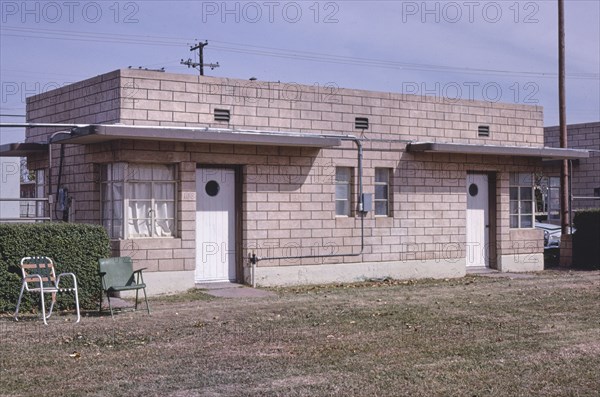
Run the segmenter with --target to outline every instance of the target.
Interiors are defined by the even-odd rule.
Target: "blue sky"
[[[0,109],[1,115],[20,115],[25,113],[24,97],[113,70],[128,67],[166,68],[167,72],[197,74],[195,70],[180,65],[180,60],[195,56],[188,49],[197,40],[209,40],[205,52],[205,62],[219,62],[220,68],[205,71],[207,75],[315,85],[423,94],[456,98],[536,104],[544,107],[546,125],[558,125],[557,72],[557,1],[262,1],[250,2],[228,1],[112,1],[1,1],[0,40],[0,79],[2,86]],[[566,23],[568,123],[600,121],[600,2],[591,0],[565,0]],[[23,141],[23,131],[2,129],[0,143]],[[1,122],[25,120],[3,116]]]

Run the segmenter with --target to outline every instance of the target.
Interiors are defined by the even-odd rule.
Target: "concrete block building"
[[[502,271],[531,271],[543,269],[543,234],[534,228],[533,173],[542,169],[542,159],[585,158],[588,151],[545,147],[541,107],[303,85],[174,74],[140,70],[118,70],[28,98],[27,122],[40,124],[27,130],[27,143],[3,146],[3,154],[27,154],[30,168],[41,173],[48,193],[59,194],[59,203],[53,204],[52,218],[104,225],[111,237],[114,256],[133,256],[136,266],[148,268],[146,278],[153,292],[184,290],[197,284],[215,281],[235,281],[266,286],[355,281],[373,278],[461,277],[470,268],[493,268]]]
[[[600,208],[600,122],[573,124],[567,126],[567,140],[569,148],[590,150],[589,158],[572,160],[571,175],[572,205],[573,210]],[[547,201],[549,209],[548,214],[550,221],[560,222],[558,196],[560,165],[552,161],[547,168],[549,197]],[[544,142],[547,147],[560,147],[560,126],[544,127]]]

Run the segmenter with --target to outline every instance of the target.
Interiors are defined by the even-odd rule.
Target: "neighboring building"
[[[0,219],[18,219],[20,216],[20,207],[19,203],[20,191],[20,157],[0,157]]]
[[[578,149],[586,149],[590,151],[590,158],[572,160],[571,176],[572,202],[572,210],[595,208],[600,208],[600,122],[573,124],[567,126],[567,142],[569,148]],[[560,162],[550,162],[546,168],[546,179],[544,183],[549,187],[546,202],[549,220],[556,223],[560,223],[558,191],[560,184]],[[544,142],[547,147],[560,147],[560,126],[544,127]]]
[[[26,144],[5,146],[4,153],[27,152],[30,170],[48,170],[49,192],[61,191],[57,214],[68,212],[72,221],[104,224],[111,237],[114,256],[132,255],[137,266],[149,268],[144,277],[154,292],[190,289],[196,283],[227,280],[268,285],[344,282],[375,278],[461,277],[469,268],[488,267],[504,271],[543,270],[543,232],[534,228],[533,172],[542,172],[542,159],[585,158],[587,151],[545,148],[541,107],[332,88],[172,74],[139,70],[119,70],[28,98],[27,106],[28,123],[77,123],[75,128],[28,128]],[[254,273],[248,257],[259,256]],[[48,139],[54,144],[48,159]]]
[[[48,199],[45,193],[45,187],[46,183],[43,179],[44,171],[42,168],[31,175],[29,174],[26,165],[25,157],[6,157],[7,149],[9,153],[19,155],[26,155],[27,153],[20,150],[11,150],[17,147],[26,147],[27,145],[20,144],[0,145],[0,222],[28,222],[45,221],[49,220],[48,213]]]

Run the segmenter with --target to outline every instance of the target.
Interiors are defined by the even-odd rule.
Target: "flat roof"
[[[589,157],[589,151],[580,149],[557,148],[547,147],[534,147],[512,146],[464,144],[454,143],[422,142],[414,142],[407,145],[407,152],[424,152],[439,153],[462,154],[490,155],[503,156],[533,157],[545,159],[581,159]]]
[[[0,157],[24,157],[30,154],[41,153],[48,153],[48,145],[40,143],[10,143],[6,144],[0,145]]]
[[[72,133],[56,136],[51,143],[90,144],[122,139],[137,140],[171,141],[195,143],[212,143],[258,145],[314,147],[319,148],[337,146],[341,145],[341,139],[333,136],[325,136],[295,132],[242,130],[234,129],[222,129],[207,127],[178,127],[156,126],[108,125],[91,125],[70,129]]]

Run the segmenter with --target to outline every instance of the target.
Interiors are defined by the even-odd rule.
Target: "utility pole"
[[[564,0],[558,0],[558,19],[559,25],[558,30],[559,70],[558,74],[559,78],[559,115],[560,137],[560,147],[565,149],[568,145],[567,138],[566,109],[565,76],[565,41],[564,18]],[[569,225],[568,218],[568,161],[563,159],[561,169],[560,199],[561,213],[561,224],[562,234],[567,234]]]
[[[199,50],[199,65],[200,75],[203,76],[204,74],[204,55],[203,57],[204,51],[204,47],[208,45],[208,44],[207,40],[203,43],[198,43],[197,45],[190,48],[190,52],[191,51]]]
[[[190,68],[190,67],[194,68],[198,68],[201,76],[204,76],[204,66],[208,66],[213,70],[220,66],[218,62],[214,64],[213,63],[205,64],[204,61],[204,47],[208,45],[207,41],[203,42],[205,43],[200,43],[200,42],[195,45],[190,47],[190,51],[194,51],[198,50],[199,54],[199,62],[193,62],[189,57],[187,61],[181,60],[181,64],[186,65]]]
[[[558,21],[559,25],[558,30],[559,69],[558,73],[559,79],[559,114],[560,136],[560,148],[567,148],[568,144],[567,139],[566,104],[565,79],[565,38],[564,15],[564,0],[558,0]],[[562,160],[560,178],[560,198],[561,220],[561,265],[566,266],[572,264],[572,258],[569,211],[569,171],[568,160]]]

